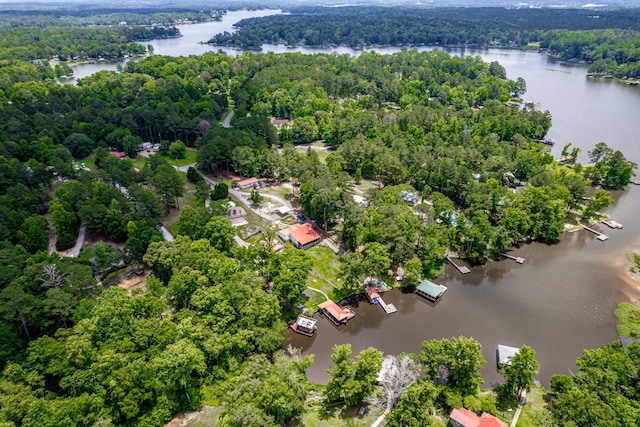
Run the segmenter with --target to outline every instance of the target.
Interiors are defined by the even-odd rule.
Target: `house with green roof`
[[[425,279],[416,287],[415,293],[433,302],[437,301],[447,290],[446,286],[436,284],[430,281]]]

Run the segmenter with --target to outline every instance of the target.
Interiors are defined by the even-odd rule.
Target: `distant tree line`
[[[537,46],[564,60],[583,61],[593,64],[590,73],[634,77],[640,76],[640,9],[609,9],[596,11],[584,9],[427,8],[413,7],[342,7],[338,8],[300,7],[291,9],[291,14],[246,19],[238,23],[239,30],[234,33],[225,32],[214,36],[209,43],[259,50],[263,43],[311,46],[346,45],[355,48],[371,46],[420,46],[533,48],[529,44]]]

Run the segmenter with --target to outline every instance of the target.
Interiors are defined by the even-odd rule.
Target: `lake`
[[[315,353],[315,362],[307,372],[313,382],[326,382],[333,344],[351,343],[355,354],[372,345],[386,353],[419,352],[422,341],[463,335],[473,337],[481,343],[487,363],[481,372],[486,386],[498,384],[502,379],[495,368],[495,349],[498,344],[517,346],[527,344],[534,348],[540,367],[539,380],[547,387],[550,375],[576,371],[575,361],[585,349],[594,348],[617,339],[614,310],[619,302],[634,300],[640,296],[640,284],[628,279],[626,254],[640,247],[640,221],[636,211],[640,201],[640,188],[633,186],[629,190],[612,194],[618,203],[607,210],[613,219],[625,225],[623,230],[611,230],[602,224],[594,227],[611,236],[605,243],[596,240],[594,235],[584,231],[565,233],[556,245],[529,244],[512,252],[527,259],[523,265],[507,260],[471,268],[471,274],[461,275],[449,265],[443,274],[433,280],[449,288],[444,297],[435,305],[412,294],[404,294],[398,290],[387,292],[383,298],[397,307],[398,313],[387,315],[378,307],[363,302],[356,308],[357,316],[347,325],[337,328],[321,317],[317,336],[310,338],[289,332],[283,345],[291,344],[302,349],[303,354]],[[557,141],[551,152],[557,157],[567,141],[582,149],[579,160],[587,164],[587,151],[600,141],[624,153],[628,159],[640,164],[640,147],[635,116],[640,109],[640,89],[614,80],[587,78],[585,65],[563,63],[537,53],[509,50],[471,50],[449,49],[455,55],[479,55],[484,61],[498,61],[505,67],[509,78],[523,77],[527,83],[526,100],[534,102],[538,109],[551,111],[554,124],[547,136]],[[242,52],[233,49],[199,44],[221,31],[231,31],[233,23],[246,17],[277,13],[273,11],[241,11],[229,13],[219,22],[179,26],[183,38],[150,41],[156,54],[178,56],[221,50],[233,56]],[[284,52],[296,51],[305,53],[332,52],[359,55],[362,51],[344,47],[321,49],[299,48],[290,49],[280,45],[263,45],[263,51]],[[77,79],[103,69],[115,69],[121,62],[77,65],[73,68]],[[399,48],[375,48],[379,53],[394,53]]]

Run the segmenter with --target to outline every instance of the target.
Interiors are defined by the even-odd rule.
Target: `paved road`
[[[78,257],[79,254],[84,242],[86,231],[86,227],[83,223],[80,228],[77,240],[75,246],[68,252],[66,256],[74,258]]]
[[[177,171],[186,173],[190,167],[192,167],[196,168],[197,163],[193,163],[183,166],[174,166],[174,167]]]
[[[227,115],[223,121],[222,124],[223,127],[228,128],[230,127],[230,123],[235,113],[234,110],[231,110]]]

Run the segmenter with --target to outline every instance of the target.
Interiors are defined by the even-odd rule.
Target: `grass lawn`
[[[313,261],[313,268],[307,280],[307,286],[322,291],[331,298],[335,298],[335,290],[340,287],[341,282],[338,276],[340,266],[339,257],[329,248],[323,245],[317,245],[306,251]],[[308,290],[304,293],[310,298],[311,305],[316,305],[326,300],[321,293]],[[309,307],[309,302],[306,307]]]
[[[194,163],[196,163],[197,159],[197,152],[189,149],[185,150],[185,158],[177,160],[177,165],[181,167]],[[172,166],[176,166],[176,159],[172,158],[166,154],[160,154],[160,156],[169,162]]]
[[[525,404],[520,415],[518,422],[518,427],[535,427],[541,425],[541,420],[544,420],[547,413],[545,406],[544,398],[546,391],[543,387],[534,387],[527,395]]]
[[[359,408],[356,407],[350,408],[342,406],[325,407],[322,402],[320,393],[316,392],[310,395],[306,402],[307,407],[305,412],[302,417],[301,425],[307,427],[333,427],[348,426],[352,427],[361,426],[369,426],[383,413],[383,409],[375,406],[367,406],[364,415],[360,416],[358,413]]]

